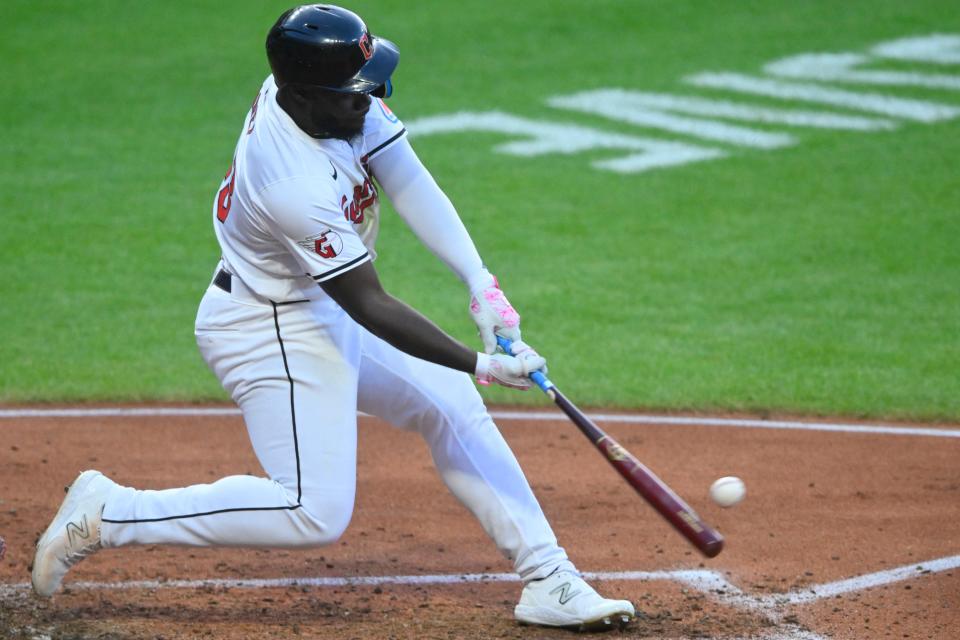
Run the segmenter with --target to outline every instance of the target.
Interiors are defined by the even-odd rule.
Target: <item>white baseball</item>
[[[711,486],[709,491],[711,497],[716,504],[725,508],[730,507],[742,501],[746,494],[746,488],[744,483],[740,478],[732,476],[728,476],[717,479]]]

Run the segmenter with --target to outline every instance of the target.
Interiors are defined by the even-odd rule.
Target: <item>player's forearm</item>
[[[322,281],[319,286],[358,323],[375,335],[410,355],[445,366],[472,374],[477,372],[478,353],[448,335],[428,319],[405,303],[393,297],[383,289],[373,264],[367,261],[333,278]]]
[[[477,352],[451,337],[427,318],[405,303],[384,292],[382,295],[365,299],[363,303],[352,309],[346,309],[355,320],[375,335],[401,350],[418,358],[472,374],[476,372]]]

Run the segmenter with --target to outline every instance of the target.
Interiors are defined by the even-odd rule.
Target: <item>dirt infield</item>
[[[714,426],[601,423],[727,536],[727,549],[713,561],[702,558],[629,488],[559,413],[555,420],[498,420],[563,544],[582,571],[591,572],[600,591],[634,601],[640,614],[629,627],[606,637],[655,638],[960,638],[960,441],[954,428],[940,427],[944,436]],[[60,504],[63,489],[80,469],[97,468],[121,483],[144,488],[162,488],[202,482],[237,473],[261,474],[239,416],[0,417],[0,532],[9,546],[0,568],[0,638],[571,638],[574,633],[518,626],[511,614],[521,587],[477,523],[443,487],[419,438],[367,417],[360,420],[357,506],[352,524],[338,544],[309,551],[137,547],[106,551],[89,558],[67,577],[66,589],[47,602],[33,598],[27,587],[33,543]],[[748,498],[727,511],[709,503],[706,488],[721,475],[739,475],[747,482]]]

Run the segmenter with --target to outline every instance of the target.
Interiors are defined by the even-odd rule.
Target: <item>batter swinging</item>
[[[390,78],[400,58],[395,44],[371,35],[359,16],[337,6],[307,5],[286,11],[268,33],[267,52],[273,74],[265,80],[244,122],[232,162],[213,204],[213,225],[223,254],[195,320],[197,343],[206,362],[241,409],[254,450],[268,477],[231,476],[210,484],[160,491],[139,490],[118,485],[94,470],[82,473],[72,486],[60,510],[38,544],[31,581],[37,594],[50,596],[71,565],[98,549],[137,544],[221,545],[308,548],[335,542],[347,527],[354,507],[357,409],[424,436],[444,483],[478,519],[525,583],[515,614],[520,622],[598,629],[627,622],[635,612],[630,602],[604,599],[582,580],[552,532],[513,455],[486,410],[467,373],[481,382],[526,388],[530,372],[545,367],[545,360],[520,340],[519,317],[488,272],[456,212],[408,143],[403,125],[382,100],[391,94]],[[469,307],[486,349],[480,354],[452,338],[420,314],[383,290],[373,265],[379,218],[379,192],[374,179],[415,234],[464,281],[470,292]],[[496,352],[496,332],[514,341],[516,357]]]

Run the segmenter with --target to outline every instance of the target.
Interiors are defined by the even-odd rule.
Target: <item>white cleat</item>
[[[40,596],[49,597],[58,589],[64,576],[72,566],[101,548],[101,519],[107,496],[116,484],[97,471],[83,471],[69,488],[63,503],[52,522],[37,543],[32,570],[32,584],[34,592]]]
[[[559,627],[572,627],[582,631],[601,631],[625,626],[635,615],[635,608],[629,601],[607,599],[602,597],[576,573],[568,570],[558,570],[546,578],[529,582],[523,589],[519,603],[515,609],[515,617],[520,623]]]

